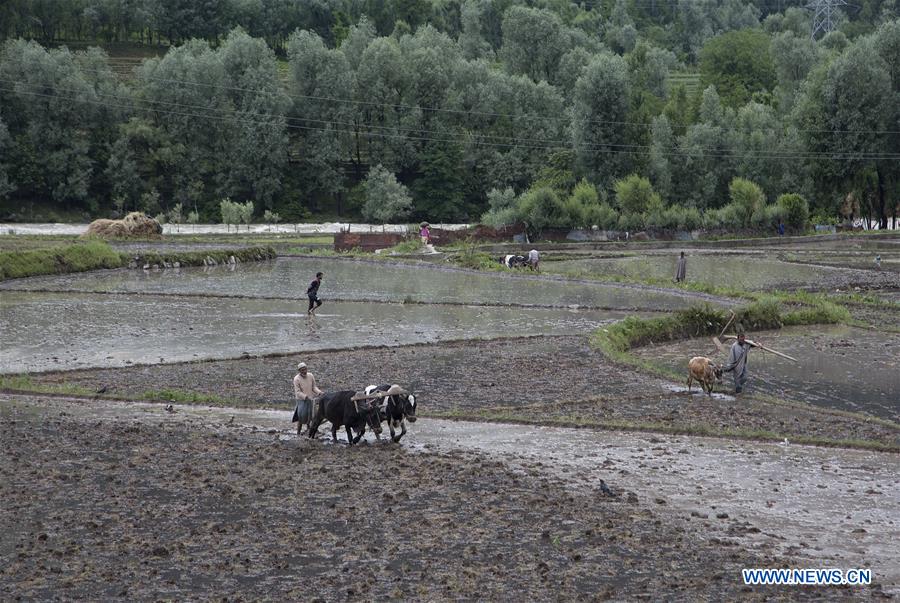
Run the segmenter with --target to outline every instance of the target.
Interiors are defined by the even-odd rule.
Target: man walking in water
[[[310,284],[307,290],[307,295],[309,299],[308,315],[314,315],[316,309],[323,304],[317,295],[322,280],[323,274],[322,272],[318,272],[315,279]]]
[[[293,379],[293,386],[296,403],[296,405],[292,422],[297,422],[297,435],[301,433],[303,424],[306,424],[308,429],[313,417],[314,411],[313,404],[314,398],[320,395],[324,392],[317,387],[315,377],[308,370],[306,363],[300,362],[297,366],[298,373]]]
[[[735,385],[735,394],[742,393],[742,389],[747,380],[747,357],[751,346],[746,340],[744,333],[739,333],[736,340],[731,347],[729,358],[726,364],[723,368],[724,373],[732,371]]]
[[[686,277],[686,258],[683,251],[682,251],[678,260],[676,268],[675,282],[683,282]]]

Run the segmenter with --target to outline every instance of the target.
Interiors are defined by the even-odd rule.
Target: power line
[[[356,128],[360,126],[360,122],[351,122],[336,120],[327,120],[304,117],[293,117],[277,114],[241,111],[237,109],[227,109],[176,102],[148,99],[101,93],[91,90],[96,96],[177,107],[187,109],[194,109],[206,112],[214,111],[228,116],[239,115],[247,117],[257,117],[262,119],[279,120],[284,119],[288,125],[295,125],[291,122],[328,124],[334,124]],[[568,139],[554,139],[478,134],[469,133],[467,136],[482,139],[495,139],[499,141],[511,141],[505,144],[513,146],[521,146],[525,143],[545,143],[553,146],[545,148],[571,148],[573,143]],[[386,130],[394,135],[404,132],[416,134],[443,134],[443,131],[423,128],[362,124],[368,129]],[[609,143],[602,147],[650,150],[655,148],[651,145]],[[833,153],[809,151],[803,154],[810,158],[825,156],[832,157]],[[721,153],[723,149],[716,147],[696,147],[696,150]],[[781,157],[786,153],[755,153],[755,156],[764,157],[772,156]],[[884,155],[879,152],[855,153],[853,156]],[[81,91],[73,89],[53,88],[57,91],[76,93]],[[16,83],[18,81],[0,77],[0,82]],[[743,155],[747,151],[734,151]],[[122,105],[125,109],[132,105]],[[533,148],[544,148],[540,145]]]
[[[353,104],[368,106],[387,107],[398,109],[417,110],[425,112],[446,113],[466,115],[480,115],[488,117],[496,117],[517,119],[564,120],[568,123],[568,119],[564,114],[554,115],[532,114],[525,113],[519,114],[420,106],[400,103],[379,102],[337,97],[297,94],[283,91],[290,98]],[[163,78],[141,75],[142,79],[164,83],[175,83],[193,86],[243,92],[257,93],[259,89],[254,89],[169,78]],[[890,130],[837,130],[815,129],[793,129],[798,132],[811,133],[881,134],[900,134],[900,131]],[[652,122],[640,122],[590,119],[587,123],[633,126],[648,128],[652,127]],[[752,131],[778,131],[784,128],[772,127]],[[107,73],[106,71],[83,68],[82,71],[100,73]],[[722,128],[728,131],[744,131],[740,127]]]
[[[429,141],[455,143],[470,143],[478,146],[540,150],[567,150],[578,149],[597,153],[643,155],[650,148],[645,145],[622,145],[610,144],[597,147],[586,145],[533,145],[516,142],[509,143],[489,142],[468,139],[464,137],[438,138],[374,132],[364,132],[364,136],[394,139],[403,139],[411,141]],[[844,160],[849,158],[884,159],[900,158],[900,154],[880,153],[802,153],[762,154],[749,152],[724,150],[713,153],[698,153],[680,150],[669,152],[661,152],[666,156],[728,158],[743,158],[748,155],[771,159],[807,159]],[[151,107],[139,107],[131,105],[124,105],[53,94],[36,93],[0,87],[0,91],[31,96],[64,100],[117,108],[188,117],[195,117],[214,121],[258,125],[272,125],[272,120],[265,121],[233,116],[237,113],[225,116],[213,115],[206,113],[188,113]],[[346,129],[304,126],[285,123],[285,127],[290,129],[359,135],[359,131]],[[638,147],[644,149],[640,151],[624,149],[620,147]]]

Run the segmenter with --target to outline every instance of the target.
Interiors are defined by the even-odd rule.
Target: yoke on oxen
[[[378,399],[396,395],[407,395],[411,393],[400,386],[395,384],[385,391],[375,391],[368,394],[364,392],[357,392],[351,399],[355,401],[373,399],[377,398]]]

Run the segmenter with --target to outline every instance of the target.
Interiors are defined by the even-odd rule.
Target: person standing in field
[[[676,267],[675,282],[681,282],[685,281],[686,277],[686,258],[684,252],[682,251],[678,260]]]
[[[420,234],[421,240],[423,245],[430,245],[430,233],[429,224],[426,222],[422,222],[420,226]]]
[[[301,434],[302,427],[305,423],[308,429],[313,417],[313,408],[314,398],[325,393],[317,387],[314,375],[309,371],[305,362],[300,362],[297,366],[298,372],[293,379],[293,386],[296,403],[292,422],[297,422],[297,435]]]
[[[747,357],[751,346],[746,340],[744,333],[739,333],[736,340],[731,347],[728,361],[723,368],[723,372],[733,372],[733,376],[735,385],[735,393],[738,394],[742,392],[743,387],[747,380]]]
[[[528,259],[527,261],[531,270],[535,271],[539,271],[539,267],[540,255],[537,249],[531,249],[528,254]]]
[[[323,274],[322,272],[318,272],[315,279],[309,284],[307,291],[309,302],[308,315],[314,315],[316,309],[321,306],[323,302],[318,297],[318,291],[322,280]]]

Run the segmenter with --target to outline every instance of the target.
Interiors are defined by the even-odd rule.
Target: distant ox
[[[397,391],[398,393],[384,397],[380,407],[380,419],[388,422],[392,442],[398,442],[407,431],[405,423],[407,418],[411,424],[416,421],[416,398],[414,394],[404,392],[399,386],[395,385],[382,384],[382,385],[370,385],[364,389],[366,396],[378,392],[384,392]],[[395,435],[395,427],[401,427],[400,435]]]
[[[519,255],[506,255],[500,259],[500,263],[509,268],[525,268],[528,264],[528,260],[525,256]]]
[[[721,383],[723,371],[722,367],[718,366],[706,357],[698,356],[692,358],[689,362],[689,374],[687,383],[689,393],[691,390],[692,382],[695,380],[700,384],[702,389],[710,396],[716,383]]]

